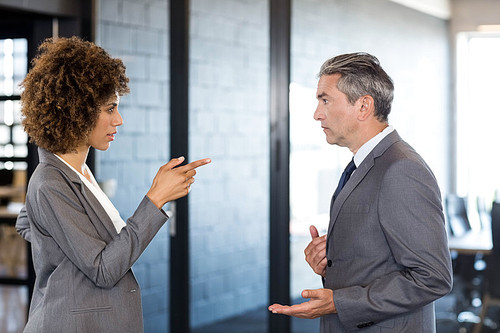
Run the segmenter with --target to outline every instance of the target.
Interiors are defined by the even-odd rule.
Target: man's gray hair
[[[375,56],[362,52],[357,53],[343,54],[329,59],[322,65],[318,76],[340,74],[337,88],[347,96],[349,102],[353,104],[361,97],[365,95],[369,95],[374,99],[375,109],[375,115],[380,122],[388,122],[388,116],[391,110],[391,106],[393,99],[394,86],[392,80],[382,68],[379,61]]]

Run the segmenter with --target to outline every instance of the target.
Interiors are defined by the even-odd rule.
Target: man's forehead
[[[317,86],[317,94],[325,94],[327,90],[333,89],[337,88],[337,84],[338,80],[340,77],[340,75],[336,74],[332,75],[324,75],[319,78]]]

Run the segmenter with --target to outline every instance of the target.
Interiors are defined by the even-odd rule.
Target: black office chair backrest
[[[477,212],[479,216],[481,226],[482,230],[484,228],[489,228],[491,224],[491,213],[488,208],[487,208],[485,199],[482,197],[478,196],[476,203],[477,203]]]
[[[493,202],[491,212],[491,228],[492,236],[493,248],[493,252],[499,259],[500,257],[500,203],[498,202]]]
[[[466,201],[464,197],[460,197],[454,194],[447,195],[445,200],[446,206],[446,212],[447,220],[451,233],[455,236],[460,236],[471,229],[470,223],[468,218],[466,206]]]

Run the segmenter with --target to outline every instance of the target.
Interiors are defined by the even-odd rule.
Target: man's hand
[[[315,273],[324,277],[326,276],[326,267],[327,263],[326,252],[326,235],[319,237],[319,234],[315,226],[311,225],[309,230],[312,238],[312,240],[309,244],[304,251],[306,260]]]
[[[334,303],[332,289],[324,289],[306,290],[302,292],[302,298],[310,298],[310,300],[300,304],[289,306],[274,304],[268,308],[272,313],[292,316],[300,318],[311,319],[317,318],[332,313],[336,313],[336,309]]]

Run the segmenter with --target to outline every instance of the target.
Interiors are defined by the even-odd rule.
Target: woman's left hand
[[[196,168],[207,164],[211,162],[209,158],[198,160],[182,166],[178,166],[184,161],[184,157],[174,158],[160,168],[154,179],[151,187],[147,194],[148,198],[160,209],[168,202],[175,200],[188,194],[189,193],[191,184],[194,183],[194,177],[196,173]]]

